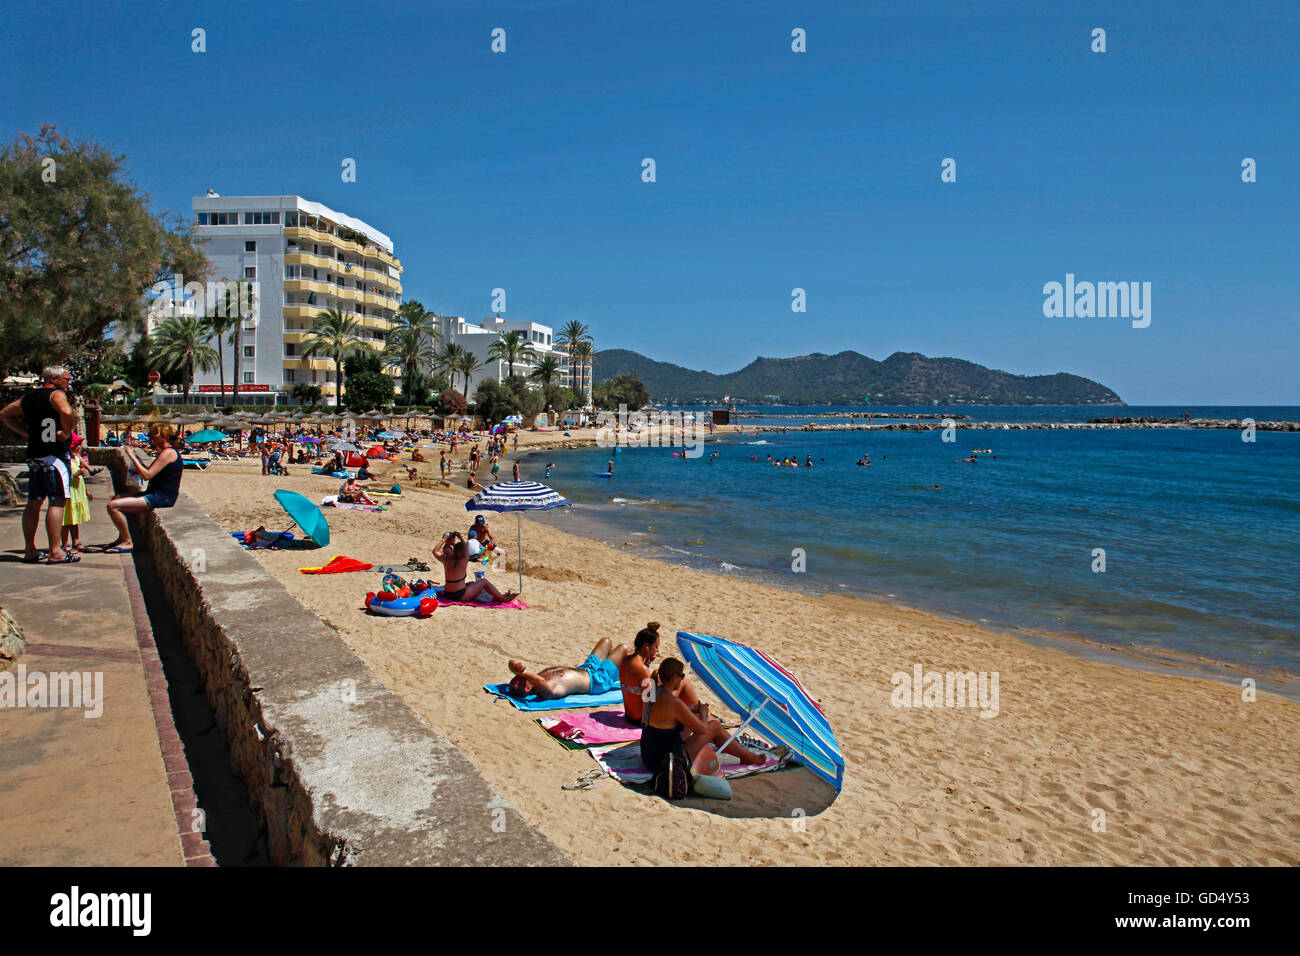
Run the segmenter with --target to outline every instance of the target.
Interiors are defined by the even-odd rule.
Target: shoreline
[[[1166,647],[1142,649],[1105,640],[1096,635],[1039,625],[1019,625],[983,619],[940,604],[917,603],[893,594],[863,590],[849,585],[838,591],[814,577],[800,583],[802,593],[861,601],[873,605],[930,614],[956,625],[980,628],[1014,636],[1028,645],[1052,647],[1082,659],[1097,660],[1119,667],[1154,673],[1167,673],[1230,684],[1247,676],[1272,685],[1268,691],[1286,699],[1300,702],[1300,674],[1272,667],[1262,667],[1256,672],[1249,671],[1245,662],[1227,660]],[[524,518],[570,534],[598,535],[602,544],[618,552],[627,553],[674,568],[681,568],[714,576],[724,582],[747,581],[785,590],[777,572],[759,567],[732,565],[743,569],[744,575],[735,575],[719,569],[725,558],[670,550],[652,552],[627,539],[618,544],[614,539],[630,533],[601,517],[586,517],[594,512],[598,516],[603,509],[589,509],[579,520],[584,527],[568,532],[550,517]],[[521,463],[530,458],[522,444],[519,453]]]
[[[335,554],[387,562],[427,553],[437,529],[469,524],[462,489],[412,490],[387,513],[329,512],[334,542],[321,552],[256,552],[257,560],[364,659],[383,683],[407,700],[430,725],[461,748],[490,783],[550,838],[590,864],[1097,864],[1294,864],[1300,861],[1300,819],[1286,801],[1300,784],[1289,750],[1300,733],[1300,705],[1266,690],[1250,703],[1230,684],[1097,662],[967,622],[851,596],[803,594],[650,559],[531,520],[523,524],[527,612],[445,607],[427,621],[366,616],[359,600],[376,585],[365,572],[322,579],[296,571]],[[825,710],[846,757],[845,784],[838,796],[804,769],[738,781],[734,801],[669,804],[605,780],[591,792],[562,791],[560,785],[596,767],[587,753],[563,750],[526,715],[491,699],[478,685],[504,678],[507,656],[543,665],[579,661],[601,635],[626,641],[649,620],[663,621],[661,658],[676,654],[676,630],[715,634],[758,646],[796,673]],[[317,497],[333,490],[330,480],[309,476],[260,480],[256,463],[187,474],[184,490],[228,531],[284,519],[269,492],[283,486]],[[1001,673],[1001,710],[994,720],[969,709],[904,709],[892,704],[890,676],[920,663],[927,669]],[[497,529],[513,560],[498,582],[514,581],[512,520]],[[1111,817],[1109,836],[1090,829],[1090,807]],[[792,830],[792,813],[806,828]]]

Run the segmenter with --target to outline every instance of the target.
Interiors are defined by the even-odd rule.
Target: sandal
[[[22,557],[22,563],[29,564],[37,564],[45,561],[48,556],[48,553],[44,551],[38,551],[37,555],[33,557]]]
[[[572,781],[562,784],[562,790],[589,790],[595,788],[601,777],[605,776],[605,771],[601,769],[596,769],[588,772]]]
[[[46,559],[45,564],[60,564],[77,563],[82,560],[80,556],[71,551],[65,551],[64,558],[57,561]]]

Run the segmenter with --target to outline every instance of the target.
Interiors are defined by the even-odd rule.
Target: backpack
[[[693,779],[690,767],[690,759],[683,742],[664,756],[651,781],[651,788],[654,793],[670,801],[683,799],[690,794],[693,786]]]

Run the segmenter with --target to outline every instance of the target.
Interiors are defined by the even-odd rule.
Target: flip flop
[[[31,564],[37,564],[45,561],[48,556],[48,553],[44,551],[39,551],[35,557],[22,557],[22,563]]]
[[[587,790],[595,788],[600,778],[605,776],[605,771],[601,769],[597,769],[589,771],[575,780],[562,784],[562,789],[567,790]]]
[[[43,563],[48,564],[58,564],[77,563],[81,561],[81,557],[73,552],[71,551],[65,551],[65,555],[64,558],[56,561],[48,560],[48,559]]]
[[[129,554],[133,553],[133,548],[120,546],[103,548],[101,553],[108,554]]]

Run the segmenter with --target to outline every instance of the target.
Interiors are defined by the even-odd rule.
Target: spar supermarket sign
[[[265,393],[271,391],[271,387],[266,384],[240,384],[239,391],[248,393],[261,392]],[[202,393],[209,393],[230,392],[234,389],[232,385],[227,385],[224,389],[219,385],[200,385],[197,390]]]

